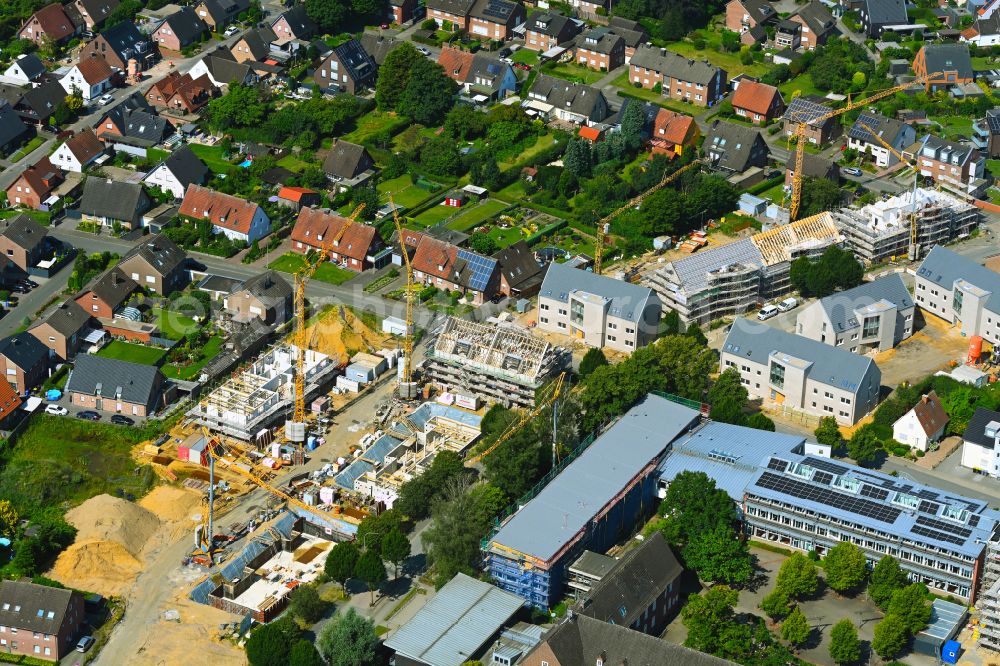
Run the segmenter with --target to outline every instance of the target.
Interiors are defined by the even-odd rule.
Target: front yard
[[[554,65],[547,65],[542,68],[543,73],[576,83],[592,84],[596,82],[606,75],[606,71],[595,70],[573,63],[558,63]]]
[[[97,355],[101,357],[121,360],[143,365],[157,365],[166,353],[164,350],[118,340],[114,340],[99,351]]]
[[[538,52],[522,47],[513,54],[511,58],[514,63],[531,65],[533,67],[539,64],[540,60]]]
[[[622,90],[622,96],[630,96],[688,115],[695,115],[705,112],[706,108],[682,101],[669,99],[652,89],[634,86],[629,79],[629,72],[625,71],[614,79],[610,84]]]
[[[358,274],[342,268],[330,262],[325,262],[316,269],[312,279],[335,285],[343,284]],[[299,254],[289,252],[269,263],[268,268],[278,271],[293,274],[301,270],[305,264],[305,258]]]
[[[40,135],[36,135],[24,146],[10,157],[9,160],[12,163],[16,163],[27,156],[42,145],[46,139]]]

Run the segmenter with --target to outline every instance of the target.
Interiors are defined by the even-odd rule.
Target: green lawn
[[[153,321],[159,328],[163,336],[172,340],[179,340],[188,334],[196,331],[200,329],[201,325],[192,318],[174,311],[166,310],[162,308],[157,308],[153,310]]]
[[[606,71],[595,70],[579,65],[572,63],[559,63],[555,65],[543,68],[543,73],[577,83],[591,84],[596,82],[606,75]]]
[[[456,213],[458,209],[440,204],[438,204],[419,214],[413,221],[419,228],[424,228],[433,226],[443,221],[451,215]]]
[[[554,134],[545,134],[538,137],[534,145],[504,160],[498,165],[501,170],[506,170],[515,164],[524,162],[552,146],[556,140]]]
[[[220,352],[223,344],[222,338],[218,336],[213,336],[204,344],[203,351],[205,355],[203,359],[195,363],[184,366],[180,366],[173,364],[167,364],[162,367],[162,371],[165,376],[172,379],[191,380],[195,379],[200,373],[203,367]]]
[[[23,214],[33,219],[43,226],[49,226],[51,214],[46,211],[40,211],[29,209],[7,209],[0,211],[0,219],[4,219]]]
[[[164,150],[153,148],[147,148],[147,160],[153,163],[158,163],[166,159],[170,154],[169,152]]]
[[[781,85],[780,84],[779,89],[786,101],[790,101],[795,90],[799,91],[799,96],[816,95],[825,95],[814,86],[811,76],[807,73],[803,73]]]
[[[969,138],[972,133],[973,118],[968,116],[929,116],[930,120],[938,122],[942,128],[941,133],[946,139],[965,138]]]
[[[120,340],[114,340],[98,352],[97,356],[122,360],[143,365],[156,365],[166,353],[164,350],[133,343],[124,342]]]
[[[529,65],[533,67],[539,64],[540,60],[538,52],[522,47],[515,52],[512,57],[513,62],[523,64]]]
[[[142,495],[152,485],[153,479],[134,474],[137,464],[130,455],[134,445],[152,436],[149,428],[131,428],[53,416],[40,413],[32,416],[29,426],[18,438],[9,456],[4,475],[5,481],[0,492],[18,508],[32,506],[57,506],[64,502],[73,505],[101,493],[117,494],[119,489],[137,496]]]
[[[388,131],[391,135],[393,130],[408,124],[407,120],[392,113],[375,110],[357,119],[355,129],[340,138],[351,143],[362,144],[384,131]]]
[[[336,285],[342,284],[356,276],[357,274],[328,262],[320,265],[313,275],[313,279]],[[302,255],[288,252],[270,263],[267,268],[288,273],[295,273],[303,268],[305,260]]]
[[[313,164],[300,159],[300,158],[293,154],[289,154],[277,161],[277,165],[295,173],[300,173]]]
[[[27,144],[11,156],[8,160],[12,163],[15,163],[22,159],[41,146],[45,141],[45,137],[38,135],[30,140]]]
[[[520,227],[516,227],[502,228],[498,226],[493,226],[490,230],[487,235],[494,239],[499,247],[504,248],[526,237]]]
[[[661,94],[651,89],[640,87],[635,87],[630,83],[628,70],[614,79],[610,84],[622,90],[623,95],[635,97],[672,110],[689,115],[696,115],[704,112],[707,108],[681,101],[668,99]]]
[[[971,63],[973,70],[979,71],[980,70],[987,70],[995,68],[997,61],[995,58],[985,56],[971,57]]]
[[[227,174],[236,167],[224,159],[224,152],[221,146],[208,146],[201,144],[195,144],[193,143],[188,145],[194,154],[200,158],[212,172],[219,174]]]
[[[1000,160],[986,160],[986,168],[995,179],[1000,179]]]
[[[387,203],[391,192],[395,203],[408,209],[412,209],[427,200],[433,193],[416,185],[408,173],[393,179],[381,182],[376,186],[380,194],[380,200]]]
[[[725,69],[730,78],[740,74],[747,74],[751,76],[758,77],[766,73],[771,68],[764,62],[754,62],[748,65],[742,65],[738,52],[730,53],[717,50],[721,40],[721,34],[707,29],[695,31],[695,35],[700,36],[706,40],[706,47],[701,50],[697,49],[692,41],[687,39],[681,41],[668,44],[666,48],[689,58],[706,60],[713,65]]]
[[[491,199],[479,205],[466,204],[470,209],[461,213],[446,225],[450,229],[461,231],[466,231],[471,229],[485,221],[495,216],[508,207],[507,203]]]
[[[510,203],[515,203],[524,199],[527,195],[525,187],[525,182],[519,178],[498,192],[494,193],[494,197]]]

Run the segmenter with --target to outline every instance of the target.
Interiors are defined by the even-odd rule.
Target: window
[[[549,306],[546,304],[541,304],[540,307],[540,309],[545,311],[549,310]]]
[[[955,289],[953,299],[953,308],[956,312],[960,312],[962,308],[964,296],[963,292],[958,289]]]
[[[785,372],[784,366],[777,363],[771,363],[770,376],[769,380],[771,384],[780,389],[782,389],[784,380]]]
[[[866,338],[878,336],[879,332],[880,322],[880,317],[864,317],[862,336]]]
[[[571,301],[570,308],[572,313],[570,319],[573,323],[582,324],[584,316],[584,304],[578,301]],[[565,314],[565,310],[560,310],[560,314]]]

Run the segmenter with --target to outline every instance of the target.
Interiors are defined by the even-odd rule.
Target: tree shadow
[[[823,633],[821,627],[815,626],[810,629],[809,637],[799,646],[799,650],[810,650],[818,648],[822,641],[822,637]]]
[[[427,558],[425,554],[421,553],[409,557],[403,562],[400,568],[400,575],[417,576],[424,573],[427,569]]]

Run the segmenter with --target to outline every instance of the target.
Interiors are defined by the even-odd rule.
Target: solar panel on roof
[[[919,525],[916,525],[910,529],[912,533],[939,541],[943,541],[957,545],[962,545],[966,542],[962,539],[952,535],[925,528]]]
[[[771,458],[768,463],[767,468],[769,469],[776,470],[780,472],[784,472],[788,466],[788,462],[780,459],[775,458]]]
[[[940,508],[939,504],[925,500],[922,500],[918,506],[918,511],[924,513],[932,515],[936,515]]]
[[[970,527],[974,528],[978,527],[979,522],[980,518],[979,515],[972,515],[969,519],[969,523],[968,523]]]
[[[989,129],[993,133],[1000,133],[1000,116],[988,115],[986,117]]]
[[[926,527],[946,532],[967,538],[972,534],[972,530],[967,528],[923,516],[918,516],[916,520],[917,524],[926,526]]]
[[[771,472],[763,472],[755,484],[759,487],[813,502],[889,524],[893,524],[901,513],[899,509],[881,504],[865,499],[858,498],[789,478],[780,476]]]
[[[480,291],[485,290],[494,271],[496,260],[491,258],[480,256],[466,250],[459,249],[458,257],[466,261],[472,274],[470,281],[469,287],[475,290]]]
[[[807,462],[809,465],[817,469],[823,470],[835,475],[843,474],[849,470],[842,465],[832,462],[822,458],[809,458]]]
[[[866,484],[861,487],[860,495],[877,500],[882,501],[888,498],[888,493],[886,490],[869,485]]]
[[[821,471],[816,471],[811,479],[815,482],[827,485],[834,479],[834,475],[827,472]]]

